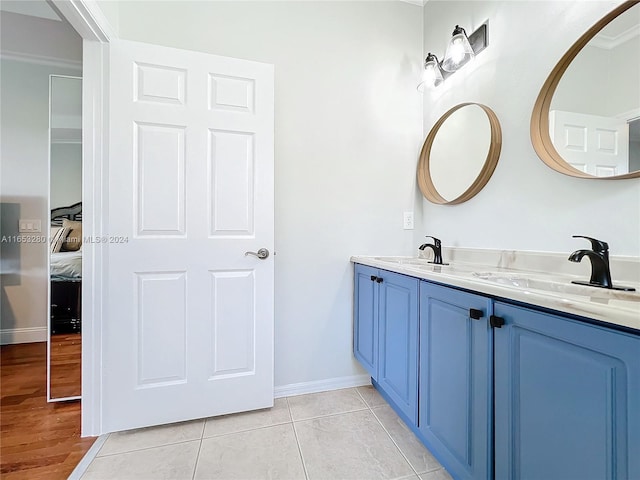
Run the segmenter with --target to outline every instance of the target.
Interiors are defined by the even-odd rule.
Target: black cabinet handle
[[[482,310],[471,308],[469,311],[469,315],[471,319],[478,320],[484,316],[484,312]]]
[[[383,282],[383,278],[379,277],[377,277],[376,280],[377,283],[381,283]]]
[[[369,278],[371,278],[371,281],[376,281],[378,277],[377,277],[373,275]]]
[[[491,314],[490,319],[490,323],[491,327],[497,328],[501,328],[505,324],[505,320],[501,317],[496,316]]]

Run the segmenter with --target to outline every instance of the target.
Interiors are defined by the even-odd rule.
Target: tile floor
[[[331,480],[356,479],[451,480],[449,475],[399,418],[372,386],[368,386],[276,399],[274,407],[270,409],[112,434],[108,438],[82,477],[83,480],[106,479],[251,479],[286,479]]]

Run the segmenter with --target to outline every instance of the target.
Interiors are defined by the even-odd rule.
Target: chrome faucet
[[[568,260],[576,263],[581,261],[584,256],[587,256],[591,262],[592,269],[590,282],[574,281],[572,283],[596,286],[604,288],[613,288],[610,271],[609,258],[609,248],[607,243],[590,237],[575,235],[572,238],[584,238],[590,241],[592,245],[592,250],[579,250],[575,251],[569,256]]]
[[[419,249],[424,251],[424,249],[428,247],[432,249],[434,253],[434,258],[432,262],[427,262],[439,265],[449,265],[444,263],[442,257],[441,240],[435,237],[430,236],[426,236],[426,238],[432,238],[435,243],[427,243],[423,244],[418,247]]]

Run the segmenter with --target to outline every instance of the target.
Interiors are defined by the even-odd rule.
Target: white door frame
[[[83,188],[83,234],[84,238],[101,239],[108,231],[106,210],[108,189],[108,162],[109,40],[115,37],[113,30],[94,0],[50,0],[83,39],[83,95],[82,116]],[[82,415],[81,436],[96,436],[102,434],[102,326],[106,313],[105,309],[106,287],[106,258],[109,247],[103,243],[85,241],[83,247],[82,298]]]

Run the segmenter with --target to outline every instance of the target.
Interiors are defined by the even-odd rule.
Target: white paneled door
[[[556,110],[551,110],[550,115],[550,136],[557,151],[570,165],[579,170],[600,177],[604,177],[625,174],[629,172],[629,130],[628,125],[624,119]]]
[[[107,318],[103,328],[103,431],[108,432],[268,407],[273,405],[273,179],[274,81],[272,65],[126,41],[114,41],[111,45],[109,191],[108,230],[108,269]],[[263,248],[271,253],[266,259],[248,253]]]

